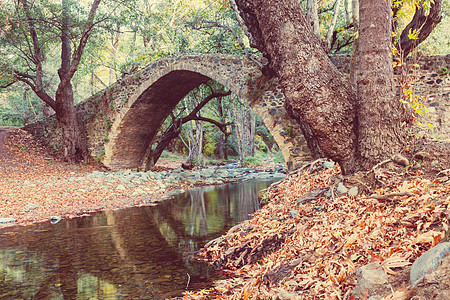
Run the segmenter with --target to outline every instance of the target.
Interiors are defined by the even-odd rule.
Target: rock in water
[[[61,219],[59,216],[51,216],[50,218],[50,222],[51,224],[55,224],[59,222]]]
[[[191,164],[186,164],[182,163],[182,165],[181,165],[183,169],[187,170],[191,170],[195,168],[195,165]]]
[[[26,205],[25,208],[25,209],[30,210],[36,209],[38,206],[34,204],[30,203]]]
[[[392,158],[392,161],[397,164],[405,167],[409,165],[409,163],[408,159],[403,156],[399,154],[395,154]]]

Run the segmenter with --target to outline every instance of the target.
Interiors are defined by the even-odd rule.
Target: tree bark
[[[109,85],[113,84],[117,79],[116,70],[116,58],[118,50],[120,38],[120,24],[118,21],[116,24],[116,30],[113,41],[111,45],[112,48],[111,53],[111,57],[110,62],[111,66],[109,72]]]
[[[69,18],[68,20],[69,6],[66,0],[62,0],[63,11],[62,9],[61,50],[61,66],[58,72],[61,82],[57,89],[55,99],[56,105],[55,109],[57,119],[62,129],[63,137],[63,153],[66,160],[71,163],[79,162],[85,159],[86,153],[85,148],[81,140],[81,136],[78,123],[76,117],[74,106],[73,88],[69,78],[71,70],[71,42],[69,38],[70,33],[69,28]],[[65,81],[65,85],[60,84]]]
[[[400,127],[403,119],[401,102],[395,99],[391,34],[391,1],[367,0],[360,0],[360,20],[358,62],[358,73],[357,80],[359,116],[359,134],[358,138],[359,150],[362,160],[363,167],[367,168],[388,157],[401,151],[404,141],[406,130]]]
[[[345,5],[344,3],[345,11],[346,23],[349,24],[353,23],[352,22],[352,13],[351,15],[352,0],[345,0]]]
[[[303,13],[298,8],[298,0],[241,0],[237,2],[239,9],[242,2],[252,2],[247,7],[257,8],[251,12],[247,12],[247,16],[253,16],[257,20],[246,25],[251,33],[259,31],[252,27],[257,23],[263,39],[266,51],[271,59],[270,65],[279,79],[286,95],[286,107],[291,116],[299,123],[314,158],[323,157],[328,157],[338,162],[346,173],[353,172],[358,168],[357,161],[357,133],[356,98],[348,82],[336,68],[322,49],[318,38],[312,31]]]
[[[358,54],[359,32],[359,0],[348,0],[351,1],[352,11],[352,17],[354,28],[355,36],[354,36],[352,57],[350,67],[350,76],[349,76],[352,87],[356,89],[357,80],[358,66],[356,62]]]
[[[258,31],[251,27],[257,24],[264,40],[264,48],[271,59],[270,66],[278,78],[286,96],[286,108],[293,118],[299,123],[314,158],[326,157],[338,162],[345,174],[369,168],[378,162],[401,150],[406,132],[401,126],[403,120],[401,104],[394,98],[391,45],[390,1],[381,3],[377,0],[360,0],[359,20],[360,19],[357,84],[361,97],[357,98],[351,87],[349,81],[336,69],[320,46],[320,42],[310,28],[303,13],[297,9],[298,2],[294,0],[241,0],[236,3],[251,2],[251,6],[254,10],[246,16],[254,16],[257,20],[248,24],[250,33]]]
[[[341,1],[342,0],[336,0],[335,4],[333,17],[329,28],[327,34],[326,39],[327,45],[331,50],[331,41],[336,24],[340,9]]]
[[[225,134],[224,132],[219,132],[219,138],[217,150],[218,150],[218,155],[219,159],[224,159],[225,151],[224,152],[225,140],[224,138]],[[217,108],[219,120],[222,123],[226,122],[225,121],[224,112],[223,114],[222,98],[219,98],[217,102]]]
[[[306,11],[306,15],[308,23],[310,24],[314,33],[315,34],[319,37],[320,36],[319,27],[319,22],[318,11],[317,0],[307,0]]]

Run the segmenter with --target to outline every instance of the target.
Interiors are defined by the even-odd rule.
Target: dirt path
[[[13,127],[8,127],[0,126],[0,162],[4,162],[6,163],[11,160],[10,150],[5,147],[4,146],[4,142],[5,136],[9,135],[11,132],[15,130],[15,128]]]
[[[132,197],[132,190],[117,189],[122,182],[112,183],[97,179],[81,180],[93,172],[101,168],[97,165],[68,165],[55,157],[47,151],[26,132],[18,128],[10,127],[0,127],[0,228],[49,221],[52,216],[64,218],[71,218],[99,210],[114,209],[140,205],[149,205],[164,196],[150,179],[146,186],[148,192],[145,196],[137,197]]]

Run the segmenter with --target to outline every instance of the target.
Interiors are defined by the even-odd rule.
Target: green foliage
[[[269,150],[268,146],[265,143],[260,136],[258,136],[256,137],[257,149],[260,151],[264,152],[268,152]]]
[[[447,67],[442,67],[440,70],[441,75],[442,75],[444,76],[449,74],[449,71]]]
[[[21,115],[15,112],[10,109],[0,107],[0,126],[23,126],[23,119]]]
[[[268,153],[266,152],[260,151],[256,151],[254,156],[255,158],[256,159],[261,161],[268,158]]]
[[[161,154],[160,158],[169,159],[184,159],[187,157],[184,155],[179,153],[168,151],[170,150],[163,150],[162,154]]]
[[[110,119],[111,118],[106,117],[108,118],[105,118],[106,129],[108,130],[112,127],[112,123]]]
[[[95,161],[100,162],[102,161],[105,155],[105,150],[103,150],[100,154],[95,157]]]
[[[110,141],[109,137],[104,137],[103,140],[106,144],[107,143]]]
[[[294,133],[293,126],[289,125],[284,128],[286,135],[286,136],[291,137],[293,137]]]
[[[212,133],[212,131],[206,130],[207,134],[205,135],[203,151],[203,155],[204,155],[207,157],[213,157],[215,149],[216,149],[215,135],[210,133]],[[207,126],[211,128],[213,127],[211,126]]]
[[[275,154],[273,160],[274,158],[274,162],[279,163],[283,163],[285,162],[284,159],[283,155],[281,151],[282,150],[278,150]]]
[[[257,166],[261,164],[261,160],[259,158],[255,157],[247,157],[243,160],[242,165],[242,166],[246,167],[251,166]]]

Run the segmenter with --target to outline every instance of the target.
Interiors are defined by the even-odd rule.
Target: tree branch
[[[182,118],[182,124],[194,119],[192,118],[211,100],[215,98],[223,97],[227,96],[231,94],[231,91],[229,91],[225,93],[213,93],[208,96],[194,108],[190,114],[185,117]]]
[[[154,151],[149,151],[148,155],[152,155],[152,157],[148,157],[143,161],[150,161],[154,164],[156,163],[163,151],[170,143],[174,138],[178,137],[181,131],[182,125],[192,120],[200,120],[209,122],[219,127],[220,130],[226,134],[226,126],[231,125],[228,123],[222,124],[212,119],[197,116],[197,113],[211,100],[215,98],[223,97],[231,94],[231,91],[227,91],[229,92],[223,93],[219,92],[213,93],[208,96],[202,101],[186,116],[178,119],[174,119],[173,113],[172,116],[173,120],[172,124],[166,131],[163,136],[161,140],[155,148]]]
[[[19,71],[14,71],[16,79],[28,85],[39,98],[50,106],[55,112],[56,105],[55,101],[47,94],[43,88],[38,88],[34,83],[34,77],[28,74],[17,72]]]
[[[429,14],[425,16],[424,1],[425,0],[421,0],[410,23],[408,24],[402,32],[399,41],[397,42],[396,47],[403,56],[403,57],[407,57],[410,52],[412,51],[429,36],[435,27],[441,22],[442,18],[442,0],[436,0],[431,3]],[[409,36],[410,32],[414,32],[414,29],[417,33],[417,39],[410,39]]]
[[[196,116],[191,119],[194,120],[195,120],[207,122],[212,124],[219,128],[224,134],[228,134],[227,130],[226,132],[226,127],[232,125],[232,122],[222,123],[219,122],[213,119],[208,118],[199,116]]]
[[[98,22],[93,21],[97,10],[101,0],[95,0],[92,4],[91,8],[85,28],[81,36],[77,49],[76,49],[71,62],[69,70],[61,80],[58,90],[63,89],[70,81],[74,75],[77,70],[80,61],[85,47],[87,43],[89,37],[92,31],[92,29]]]
[[[16,78],[21,81],[29,85],[39,98],[55,109],[55,102],[45,91],[43,87],[43,69],[42,65],[43,59],[35,26],[33,19],[30,16],[30,10],[27,0],[19,0],[22,4],[27,18],[30,34],[32,41],[34,51],[29,50],[32,52],[32,60],[36,67],[36,75],[32,76],[27,74],[14,71]],[[29,81],[30,78],[33,82],[33,83]]]
[[[18,81],[13,81],[4,85],[0,85],[1,90],[2,89],[7,88],[10,86],[11,86],[17,82]]]

